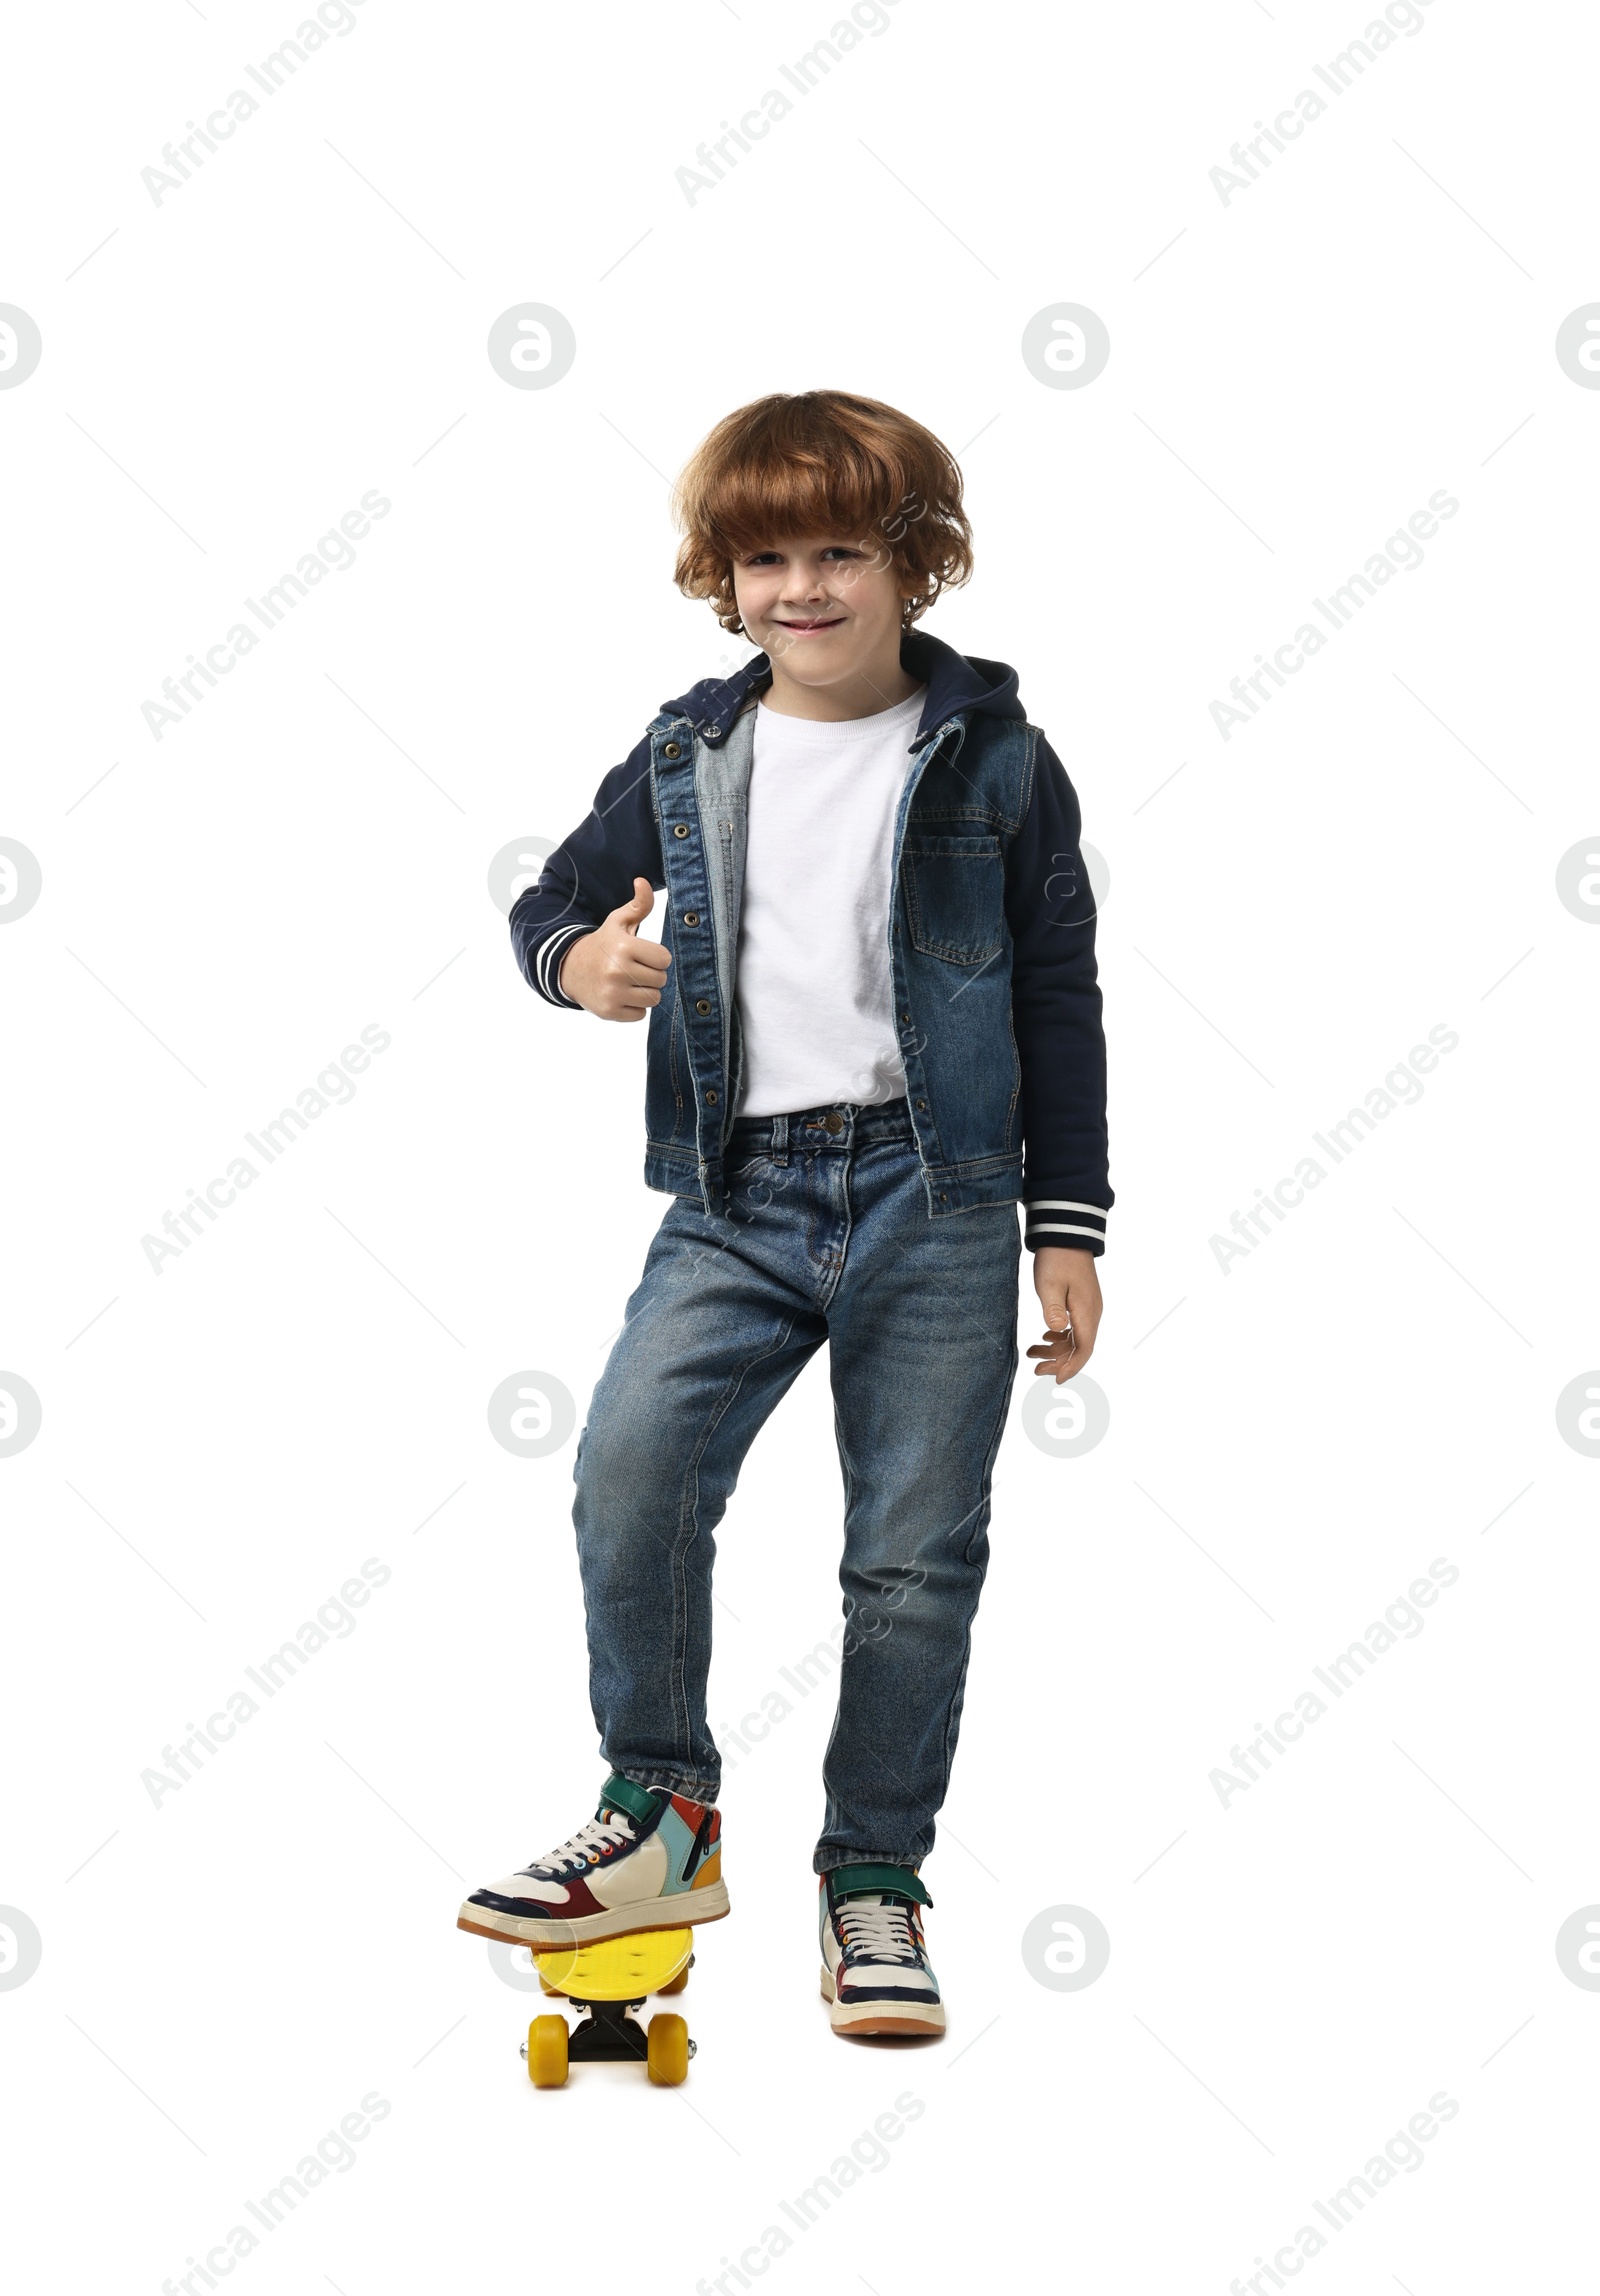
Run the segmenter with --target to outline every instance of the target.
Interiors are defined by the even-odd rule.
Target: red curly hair
[[[948,587],[966,582],[972,571],[971,531],[962,504],[962,472],[947,448],[925,427],[883,402],[834,389],[763,396],[723,418],[697,448],[674,489],[674,511],[684,536],[673,571],[683,593],[708,600],[725,631],[743,629],[734,596],[734,560],[778,540],[821,535],[867,543],[886,553],[907,600],[903,622],[908,629]]]

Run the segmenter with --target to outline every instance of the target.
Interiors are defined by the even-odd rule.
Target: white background
[[[375,0],[159,206],[140,174],[296,29],[287,3],[34,9],[10,27],[4,299],[42,329],[38,372],[0,399],[8,685],[0,830],[38,858],[42,896],[0,936],[8,1108],[0,1367],[41,1397],[39,1437],[4,1460],[6,1814],[0,1896],[39,1930],[38,1972],[0,1995],[5,2160],[18,2285],[159,2291],[373,2091],[390,2113],[235,2271],[246,2293],[611,2284],[691,2291],[779,2224],[773,2286],[896,2296],[1060,2278],[1093,2291],[1221,2291],[1312,2224],[1310,2287],[1433,2296],[1551,2284],[1588,2217],[1596,2000],[1557,1966],[1557,1928],[1594,1899],[1595,1462],[1561,1439],[1555,1398],[1593,1365],[1593,933],[1556,898],[1560,857],[1597,832],[1591,697],[1597,398],[1558,366],[1556,328],[1593,298],[1593,19],[1439,0],[1337,100],[1311,73],[1363,31],[1362,8],[1295,0],[1048,9],[905,0],[721,182],[689,203],[674,175],[838,19],[761,0],[446,10]],[[666,482],[716,418],[759,392],[829,384],[906,406],[962,455],[978,572],[926,625],[956,646],[1015,662],[1111,874],[1101,924],[1115,1193],[1097,1380],[1111,1428],[1083,1457],[1006,1436],[961,1749],[929,1882],[949,2037],[910,2051],[836,2041],[816,1993],[813,1876],[825,1692],[730,1768],[724,1801],[733,1920],[705,1933],[685,2007],[701,2050],[679,2092],[603,2067],[536,2094],[516,2053],[533,2008],[452,1925],[460,1896],[568,1833],[598,1787],[569,1516],[571,1449],[526,1462],[490,1438],[489,1393],[526,1369],[587,1400],[665,1201],[641,1186],[643,1036],[548,1009],[519,980],[485,873],[508,842],[565,836],[661,701],[745,652],[672,588]],[[836,1621],[840,1494],[820,1360],[759,1439],[722,1532],[712,1721],[749,1713]],[[356,555],[158,743],[140,710],[374,487],[393,504]],[[158,1275],[140,1243],[371,1023],[393,1038],[359,1085]],[[158,1808],[140,1777],[371,1556],[391,1579],[300,1676]],[[1440,1556],[1457,1583],[1270,1772],[1224,1807],[1209,1776]],[[1441,488],[1459,514],[1227,743],[1209,708]],[[1224,1274],[1210,1242],[1440,1023],[1460,1044],[1315,1193]],[[555,388],[510,389],[484,351],[495,317],[524,300],[564,312],[579,350]],[[1104,318],[1112,358],[1090,388],[1046,389],[1019,355],[1026,321],[1063,300]],[[1024,1966],[1022,1931],[1049,1907],[1090,1909],[1112,1940],[1096,1984],[1052,1991]],[[1460,2110],[1339,2235],[1313,2212],[1442,2090]],[[780,2212],[907,2090],[922,2113],[806,2234]],[[1208,172],[1309,86],[1329,110],[1226,206]]]

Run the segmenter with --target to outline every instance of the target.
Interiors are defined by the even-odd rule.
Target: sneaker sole
[[[689,1927],[727,1917],[730,1909],[726,1884],[719,1881],[671,1898],[650,1900],[568,1920],[514,1916],[465,1902],[456,1921],[458,1929],[494,1940],[530,1946],[537,1950],[555,1950],[612,1937]]]
[[[931,2003],[924,2007],[908,2004],[888,2009],[882,2003],[840,2004],[825,1965],[821,1972],[822,1997],[830,2004],[830,2023],[835,2032],[847,2034],[925,2037],[947,2030],[943,2003]]]

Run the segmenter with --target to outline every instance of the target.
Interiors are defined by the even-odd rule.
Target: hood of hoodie
[[[901,638],[902,669],[926,685],[923,710],[910,749],[916,750],[943,724],[957,716],[979,711],[1008,720],[1026,717],[1018,695],[1016,671],[1004,662],[965,656],[931,635],[910,631]],[[691,720],[700,738],[715,746],[725,739],[735,719],[750,700],[771,684],[772,671],[769,656],[760,652],[728,678],[704,680],[662,705],[662,714]]]

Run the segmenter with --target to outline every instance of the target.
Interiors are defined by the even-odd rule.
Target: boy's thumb
[[[654,894],[648,880],[636,876],[632,899],[621,906],[617,914],[628,931],[636,933],[639,926],[649,915],[654,903]]]

